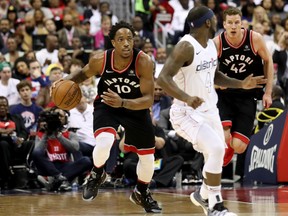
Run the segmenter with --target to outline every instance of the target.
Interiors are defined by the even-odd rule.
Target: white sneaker
[[[221,203],[214,204],[216,205],[212,208],[214,209],[208,209],[208,216],[237,216],[237,214],[227,211],[229,210],[225,207],[224,206],[222,201]]]

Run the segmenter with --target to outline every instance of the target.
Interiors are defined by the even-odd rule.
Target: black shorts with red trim
[[[125,128],[125,147],[129,146],[129,149],[125,148],[127,150],[135,152],[141,154],[150,154],[155,152],[155,140],[154,131],[150,114],[149,110],[130,110],[122,108],[113,108],[102,103],[100,104],[94,104],[94,132],[98,130],[101,131],[101,128],[114,128],[116,132],[120,125]]]
[[[235,94],[229,92],[217,91],[218,95],[218,103],[217,105],[219,110],[220,116],[222,123],[222,125],[224,121],[226,125],[231,127],[231,133],[236,132],[240,133],[249,138],[252,134],[256,112],[257,104],[257,100],[255,97],[247,95]]]

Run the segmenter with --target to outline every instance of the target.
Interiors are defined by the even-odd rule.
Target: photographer
[[[33,143],[26,141],[28,134],[24,125],[23,118],[19,115],[12,115],[8,113],[9,107],[8,99],[6,97],[0,96],[0,185],[1,189],[8,189],[12,187],[11,183],[12,177],[11,166],[16,164],[25,163],[26,161],[26,157]]]
[[[40,115],[39,124],[39,130],[37,133],[35,143],[35,147],[32,153],[32,158],[38,171],[38,180],[45,186],[48,191],[56,191],[54,190],[66,191],[71,190],[71,182],[77,177],[81,175],[90,169],[92,165],[91,160],[87,157],[83,156],[74,161],[71,155],[79,150],[79,144],[77,135],[73,132],[66,130],[64,126],[68,123],[67,121],[68,113],[54,106],[50,111],[45,111]]]

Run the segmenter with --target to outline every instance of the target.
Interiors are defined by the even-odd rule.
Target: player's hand
[[[271,94],[269,94],[265,93],[262,98],[263,107],[266,109],[270,107],[272,103],[272,98]]]
[[[103,92],[102,96],[101,94],[102,102],[103,102],[108,105],[112,107],[117,108],[121,107],[122,103],[122,98],[115,92],[108,88],[108,91],[107,92]]]
[[[64,81],[64,79],[60,78],[62,79],[56,80],[58,81],[53,82],[49,90],[50,97],[52,97],[52,92],[55,87],[57,84],[58,83]]]
[[[245,89],[262,88],[263,88],[263,84],[266,84],[267,83],[267,79],[262,76],[257,76],[253,77],[253,74],[251,74],[245,78],[242,82],[242,88]]]
[[[204,101],[203,99],[196,96],[192,97],[190,97],[186,102],[188,106],[190,106],[194,109],[198,108]]]

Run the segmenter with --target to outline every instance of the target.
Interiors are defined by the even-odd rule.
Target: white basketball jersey
[[[192,96],[197,96],[201,98],[205,101],[197,110],[202,111],[206,111],[215,108],[217,103],[218,97],[216,92],[214,88],[214,83],[215,71],[217,67],[218,63],[217,52],[214,42],[209,38],[206,48],[202,47],[191,35],[187,34],[180,40],[190,42],[194,48],[194,57],[193,62],[189,65],[185,67],[180,68],[179,72],[174,76],[174,80],[180,89],[184,91],[188,94]],[[180,105],[187,106],[187,104],[174,98],[174,103]]]

